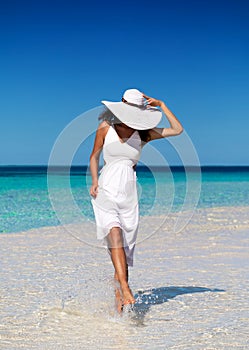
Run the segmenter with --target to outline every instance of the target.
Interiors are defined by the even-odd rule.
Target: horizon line
[[[154,167],[203,167],[249,167],[249,164],[237,164],[239,165],[233,164],[207,164],[193,165],[189,164],[185,165],[181,164],[170,164],[167,166],[164,165],[150,164],[147,165],[137,164],[137,167],[149,167],[147,166]],[[7,167],[89,167],[89,165],[87,164],[75,164],[71,165],[61,164],[56,165],[40,164],[0,164],[0,168]],[[100,167],[102,166],[101,164]]]

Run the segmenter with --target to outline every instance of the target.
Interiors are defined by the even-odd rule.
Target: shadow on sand
[[[218,289],[212,289],[203,287],[185,286],[187,287],[181,286],[183,287],[177,286],[171,286],[169,287],[163,287],[155,288],[147,290],[139,291],[134,295],[136,302],[133,308],[133,319],[138,325],[143,326],[144,317],[149,310],[152,305],[156,305],[161,304],[166,302],[170,299],[172,299],[179,295],[186,294],[198,293],[211,292],[223,292],[226,290]]]

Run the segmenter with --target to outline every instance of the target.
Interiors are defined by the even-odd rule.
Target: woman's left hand
[[[147,101],[148,104],[152,106],[161,106],[162,102],[162,101],[148,96],[144,94],[143,95],[143,96]]]

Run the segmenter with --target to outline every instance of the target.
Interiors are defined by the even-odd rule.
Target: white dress
[[[103,243],[107,248],[107,237],[112,227],[120,227],[122,232],[123,239],[123,243],[128,265],[133,267],[133,257],[139,221],[139,212],[136,179],[136,173],[133,166],[136,165],[140,157],[142,147],[141,143],[141,139],[138,131],[134,131],[132,135],[126,141],[122,141],[119,137],[113,125],[108,128],[103,147],[103,156],[105,163],[104,167],[101,169],[98,184],[98,193],[96,197],[91,200],[95,216],[97,231],[97,238],[103,241]]]

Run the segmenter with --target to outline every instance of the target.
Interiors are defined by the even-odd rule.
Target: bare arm
[[[99,126],[97,131],[96,133],[94,145],[92,152],[90,156],[90,168],[92,179],[92,185],[90,189],[90,194],[95,198],[97,195],[98,181],[98,177],[99,159],[103,146],[106,133],[107,133],[109,127],[107,123],[106,122],[102,122]]]
[[[149,141],[153,140],[167,137],[171,136],[175,136],[181,134],[183,130],[183,128],[180,122],[177,118],[172,112],[165,104],[163,101],[152,98],[146,95],[142,95],[147,99],[148,104],[152,106],[159,106],[162,110],[166,116],[170,124],[170,128],[154,128],[149,131],[150,140]]]

